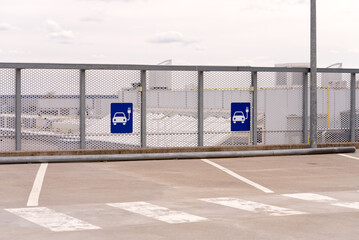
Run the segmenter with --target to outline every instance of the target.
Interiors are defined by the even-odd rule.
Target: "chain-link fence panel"
[[[23,69],[21,76],[21,136],[22,150],[50,150],[75,149],[79,148],[79,70],[59,70]]]
[[[0,69],[0,80],[1,84],[0,93],[0,151],[14,151],[15,149],[15,89],[15,69]]]
[[[141,146],[140,131],[141,102],[140,95],[140,88],[141,84],[140,75],[140,71],[112,70],[86,70],[86,149],[92,149],[128,148],[137,148]],[[111,133],[111,103],[132,103],[133,105],[132,121],[133,125],[133,133]]]
[[[198,76],[197,72],[185,71],[147,71],[147,110],[147,147],[186,147],[197,146],[198,142]]]
[[[256,130],[261,134],[263,144],[296,144],[302,142],[303,134],[303,73],[289,72],[260,72],[258,75],[258,115],[263,116],[263,127]]]
[[[318,109],[318,143],[333,142],[350,142],[350,74],[338,73],[320,73],[318,76],[317,103]]]
[[[251,82],[251,72],[210,72],[204,72],[204,146],[245,145],[250,145],[252,140],[250,131],[231,131],[231,103],[244,102],[252,104],[252,94],[250,90]],[[239,121],[238,124],[242,124]]]
[[[87,149],[130,148],[141,148],[141,95],[146,89],[146,147],[192,147],[202,143],[199,138],[198,126],[198,80],[203,78],[203,146],[240,145],[253,145],[253,116],[256,117],[256,144],[286,144],[309,143],[310,137],[310,73],[303,74],[307,69],[303,67],[303,72],[291,72],[291,69],[274,69],[269,72],[260,72],[253,69],[246,71],[220,71],[216,68],[210,68],[200,72],[186,68],[181,70],[177,67],[173,69],[142,71],[146,76],[147,86],[141,86],[141,66],[136,70],[94,70],[66,69],[66,66],[54,66],[52,70],[46,66],[42,69],[32,69],[38,66],[21,67],[17,65],[11,69],[6,66],[0,70],[0,78],[2,85],[0,92],[0,151],[12,151],[16,149],[15,131],[15,102],[16,68],[21,68],[21,135],[21,150],[51,150],[80,149],[80,143],[80,124],[85,123],[85,145]],[[351,97],[350,84],[352,73],[333,72],[317,74],[317,143],[342,142],[350,141],[351,110]],[[123,133],[110,133],[115,120],[111,115],[111,103],[130,103],[133,109],[126,108],[126,112],[132,112],[133,132]],[[84,80],[85,91],[84,102],[85,109],[80,109],[80,79]],[[359,107],[356,107],[355,119],[355,140],[359,141]],[[234,102],[250,106],[238,112],[239,119],[231,109]],[[254,116],[254,89],[253,82],[257,78],[257,109]],[[232,128],[237,121],[237,126],[251,121],[250,128],[242,129]],[[307,76],[308,84],[303,92],[303,76]],[[359,93],[359,85],[356,81],[355,94]],[[303,128],[304,120],[308,123],[306,133]],[[303,96],[305,92],[309,95],[304,102]],[[359,106],[359,97],[356,97],[356,106]],[[307,107],[307,113],[303,112],[303,107]]]

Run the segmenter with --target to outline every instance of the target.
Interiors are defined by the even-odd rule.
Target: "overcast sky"
[[[156,64],[167,59],[173,59],[174,64],[199,65],[230,65],[273,66],[277,63],[298,62],[309,62],[310,56],[310,0],[30,0],[0,0],[0,62],[86,63],[137,64]],[[318,42],[318,67],[326,67],[333,63],[342,62],[345,68],[359,68],[359,4],[359,0],[317,0]]]

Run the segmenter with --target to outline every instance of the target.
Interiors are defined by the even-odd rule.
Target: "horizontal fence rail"
[[[315,136],[309,129],[310,122],[309,99],[310,68],[285,67],[209,66],[140,65],[66,64],[19,63],[0,63],[0,79],[2,86],[0,93],[0,151],[28,150],[95,149],[153,147],[182,147],[205,146],[309,143],[310,136]],[[317,142],[355,142],[358,138],[359,114],[356,108],[358,99],[356,95],[359,90],[359,85],[356,78],[359,69],[327,68],[317,68],[317,128],[311,131],[317,131]],[[112,133],[113,115],[111,109],[112,103],[129,103],[132,109],[124,110],[124,114],[131,115],[132,128],[130,132]],[[246,110],[234,112],[237,103],[249,104]],[[250,122],[248,129],[244,128],[244,122]],[[239,126],[244,129],[234,129]],[[241,120],[237,122],[235,116]]]
[[[40,63],[0,63],[0,68],[21,69],[72,69],[79,70],[77,69],[90,70],[127,70],[164,71],[227,71],[231,72],[236,71],[263,72],[302,72],[309,73],[311,68],[287,67],[261,67],[239,66],[194,66],[172,65],[126,65],[104,64],[56,64],[46,63],[48,64]],[[331,68],[317,68],[317,73],[358,73],[359,69]]]

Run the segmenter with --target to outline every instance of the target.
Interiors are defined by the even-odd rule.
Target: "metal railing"
[[[51,144],[57,149],[59,145],[70,144],[80,149],[126,147],[160,147],[173,146],[178,142],[180,146],[195,146],[230,144],[262,144],[307,143],[314,132],[309,132],[308,127],[313,118],[309,111],[309,102],[310,94],[308,85],[310,78],[310,68],[262,67],[146,65],[57,64],[24,63],[0,63],[0,81],[5,89],[0,97],[3,106],[0,115],[0,137],[15,140],[8,146],[14,145],[14,149],[7,147],[0,148],[0,151],[39,149],[33,142],[42,142],[40,149],[52,149]],[[323,90],[322,96],[323,121],[329,123],[323,129],[317,126],[318,141],[356,141],[356,88],[356,75],[359,69],[340,69],[318,68],[317,73],[323,75],[318,91]],[[114,99],[119,102],[126,101],[134,103],[138,117],[134,133],[128,135],[112,134],[101,128],[106,128],[108,110],[102,110]],[[245,101],[251,103],[251,130],[244,134],[229,131],[230,113],[229,105],[231,101]],[[170,78],[171,84],[178,86],[187,81],[190,86],[173,88],[169,87],[153,86],[152,82],[167,82],[160,77],[159,72],[171,73]],[[331,85],[325,87],[323,74],[343,74],[345,79],[337,79],[339,83],[346,82],[340,86]],[[105,94],[99,89],[107,81],[112,81]],[[275,100],[279,105],[287,100],[287,108],[275,109]],[[173,123],[168,132],[159,131],[160,120],[163,129]],[[62,107],[44,107],[43,105],[55,104],[62,102]],[[24,121],[36,121],[35,125],[24,126]],[[65,77],[59,77],[57,71],[67,71]],[[57,80],[55,86],[48,87],[46,83]],[[66,121],[77,122],[66,129]],[[56,87],[62,94],[50,93]],[[65,106],[65,99],[74,99]],[[175,128],[181,123],[182,132]],[[300,84],[293,82],[300,76]],[[349,95],[349,106],[344,104]],[[336,111],[330,114],[332,104]],[[279,100],[274,96],[286,96]],[[289,104],[295,104],[295,112]],[[25,95],[36,104],[26,100]],[[295,96],[293,103],[288,100]],[[95,128],[101,123],[104,127]],[[38,128],[41,121],[45,124]],[[88,114],[94,110],[97,114]],[[280,123],[274,126],[278,118]],[[32,140],[25,144],[23,140]],[[73,110],[75,117],[70,117]],[[138,83],[131,88],[132,83]],[[54,125],[59,125],[56,131]],[[280,110],[286,111],[283,115]]]

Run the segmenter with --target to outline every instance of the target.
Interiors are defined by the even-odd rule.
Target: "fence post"
[[[18,151],[22,150],[21,149],[21,69],[16,69],[15,82],[15,149]]]
[[[351,77],[350,92],[350,140],[351,142],[355,142],[355,138],[356,118],[356,85],[355,81],[356,75],[355,73],[351,73]]]
[[[305,73],[304,71],[303,76],[303,98],[302,107],[303,112],[302,114],[303,118],[302,123],[303,135],[302,143],[307,143],[308,139],[308,73]]]
[[[310,33],[310,80],[310,136],[310,148],[317,148],[317,130],[318,132],[317,125],[317,51],[316,22],[316,0],[311,0],[310,21],[311,28]]]
[[[146,107],[146,92],[147,88],[146,75],[146,70],[141,70],[140,76],[141,80],[141,112],[140,116],[141,126],[140,132],[141,138],[141,147],[143,148],[147,147],[146,139],[147,135],[146,124],[147,119]]]
[[[204,144],[204,140],[203,142],[204,136],[204,124],[203,126],[204,120],[204,72],[202,71],[198,71],[198,146],[203,146]]]
[[[85,75],[85,71],[86,70],[82,69],[80,71],[80,149],[86,149],[86,104],[86,90]]]
[[[257,72],[251,72],[251,83],[252,101],[252,122],[251,127],[252,131],[250,132],[252,133],[251,137],[252,141],[252,145],[257,145],[257,99],[258,94],[257,89]]]

